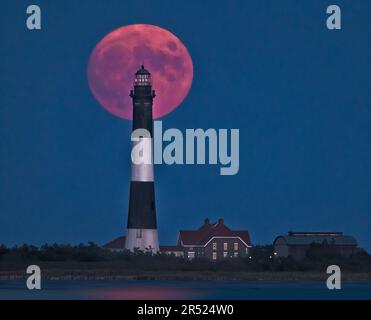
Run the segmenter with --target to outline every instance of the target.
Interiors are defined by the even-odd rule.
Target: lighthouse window
[[[138,238],[142,238],[142,229],[137,229],[136,233],[136,237]]]

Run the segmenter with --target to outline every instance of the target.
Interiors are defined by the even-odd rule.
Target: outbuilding
[[[275,239],[273,244],[277,257],[291,257],[296,260],[301,260],[305,258],[308,249],[314,244],[326,246],[328,248],[334,253],[348,257],[355,253],[357,246],[357,242],[354,237],[345,235],[341,232],[297,232],[291,231],[286,235],[280,235]]]

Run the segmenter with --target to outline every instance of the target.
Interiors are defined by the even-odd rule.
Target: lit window
[[[238,257],[238,252],[234,252],[234,257]]]
[[[217,243],[215,242],[213,242],[213,250],[217,250]]]
[[[189,252],[188,253],[188,257],[189,259],[193,259],[195,256],[195,252],[191,251]]]
[[[226,258],[228,253],[227,252],[223,252],[223,257]]]
[[[216,260],[217,258],[217,253],[215,252],[213,252],[212,257],[213,260]]]
[[[228,250],[228,243],[226,242],[223,244],[224,250]]]
[[[234,243],[234,250],[237,251],[238,249],[238,243]]]

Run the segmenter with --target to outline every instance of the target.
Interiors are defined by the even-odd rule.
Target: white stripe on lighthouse
[[[145,251],[149,251],[156,254],[159,250],[159,246],[158,235],[157,229],[127,229],[127,235],[125,243],[125,249],[132,251],[136,248]]]
[[[131,157],[132,161],[131,168],[131,181],[148,182],[154,182],[153,157],[152,146],[153,146],[151,137],[142,137],[137,139],[139,141],[132,141],[132,150]]]

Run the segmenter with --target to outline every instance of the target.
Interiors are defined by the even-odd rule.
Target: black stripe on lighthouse
[[[132,181],[130,187],[129,215],[127,228],[157,229],[156,214],[155,202],[154,191],[154,182],[144,182]]]

